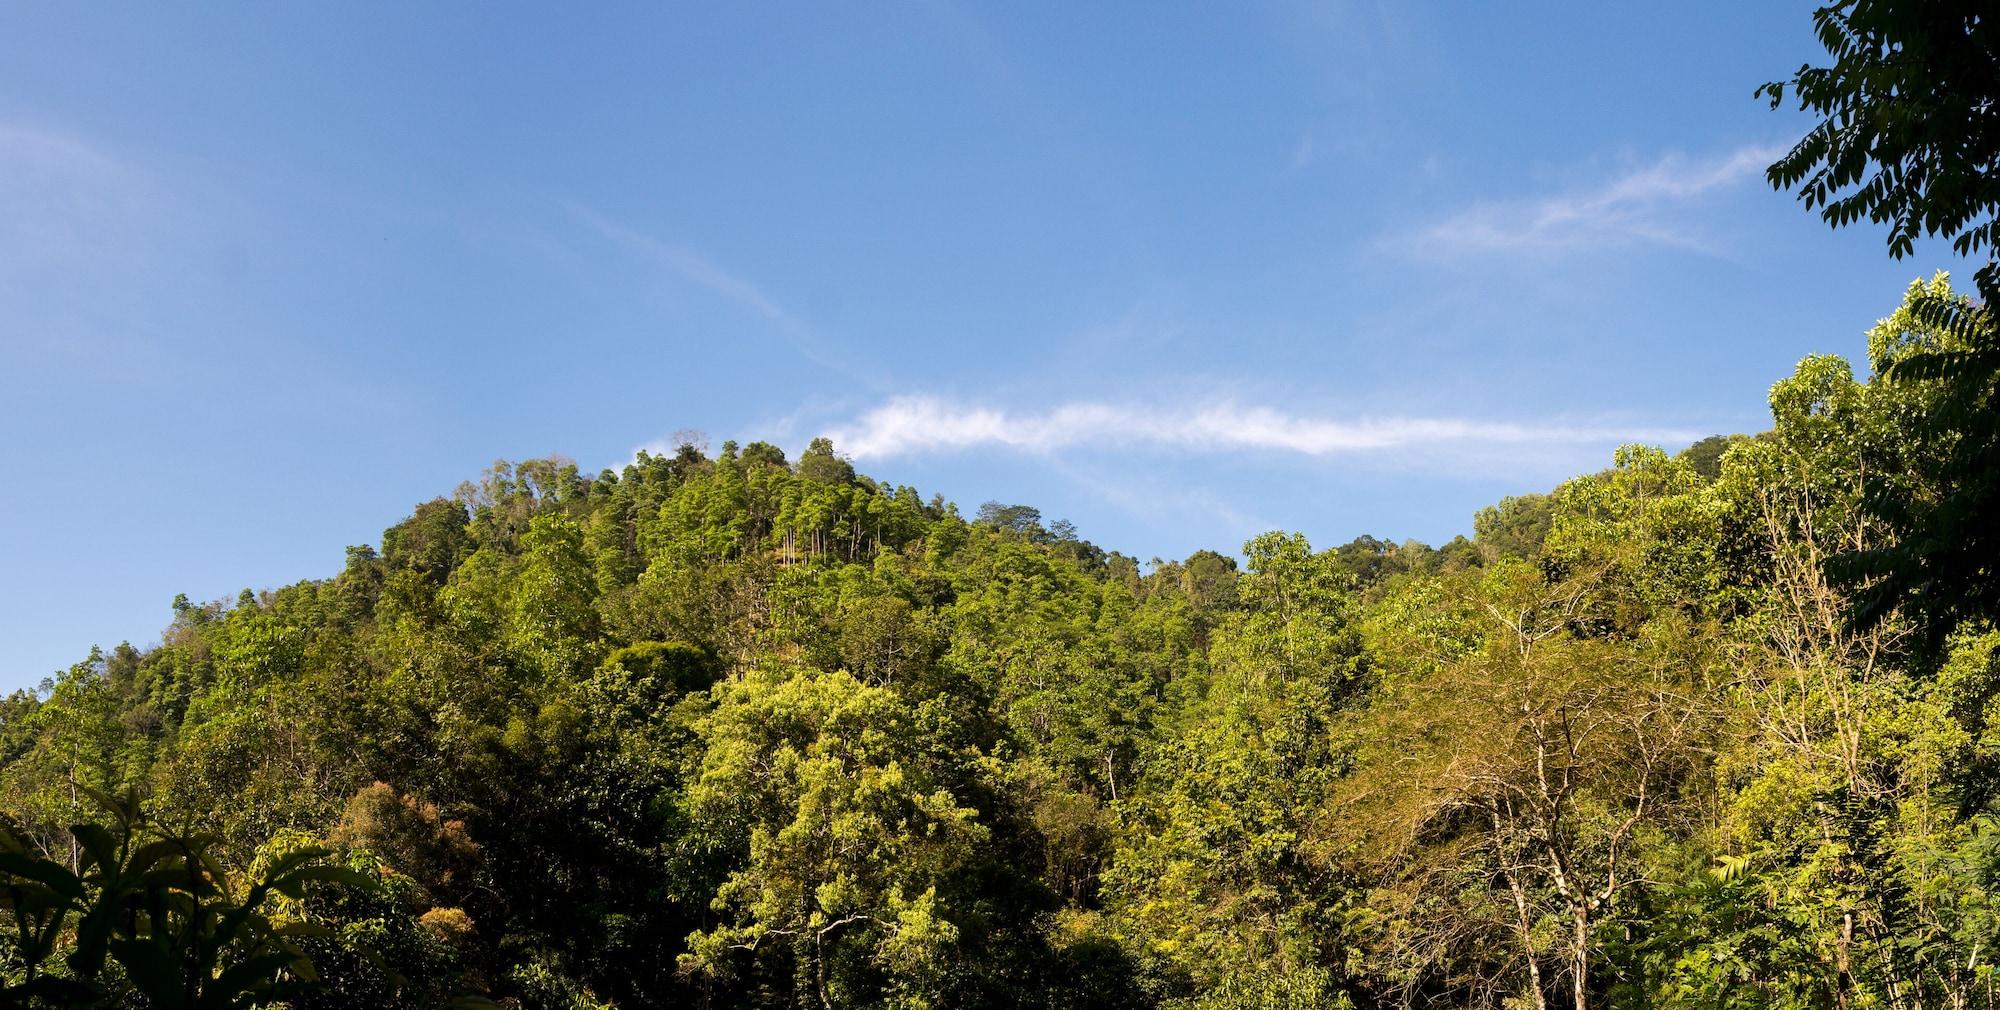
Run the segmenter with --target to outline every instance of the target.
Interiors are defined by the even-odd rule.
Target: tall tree
[[[1833,59],[1829,66],[1802,66],[1789,81],[1759,87],[1776,109],[1788,93],[1822,120],[1766,173],[1774,187],[1798,189],[1801,200],[1836,228],[1865,218],[1888,227],[1889,251],[1900,260],[1921,236],[1943,237],[1965,257],[2000,248],[2000,19],[1989,0],[1840,0],[1814,12],[1818,37]],[[1893,545],[1836,557],[1833,569],[1854,593],[1853,618],[1862,625],[1878,624],[1899,604],[1917,614],[1924,640],[1935,654],[1948,634],[1966,620],[2000,618],[2000,323],[2000,257],[1991,257],[1976,273],[1977,306],[1946,292],[1925,292],[1908,306],[1915,320],[1935,329],[1942,341],[1875,361],[1890,378],[1938,388],[1918,435],[1951,448],[1929,471],[1940,490],[1933,500],[1906,500],[1890,480],[1871,485],[1868,507],[1899,536]]]
[[[1357,772],[1342,783],[1327,816],[1334,835],[1349,839],[1362,871],[1382,881],[1358,930],[1380,958],[1387,986],[1407,999],[1426,989],[1466,1003],[1491,1005],[1505,992],[1522,992],[1539,1008],[1555,1004],[1583,1010],[1603,988],[1597,973],[1607,939],[1603,930],[1646,882],[1636,851],[1646,833],[1675,822],[1685,808],[1704,712],[1699,702],[1701,648],[1673,621],[1631,644],[1575,634],[1600,573],[1588,572],[1554,584],[1518,561],[1493,569],[1478,592],[1483,642],[1462,658],[1386,674],[1382,696],[1354,722]]]
[[[989,830],[961,799],[963,772],[919,730],[923,716],[886,689],[868,686],[843,673],[764,669],[726,685],[717,708],[702,727],[710,748],[688,798],[700,828],[721,843],[742,846],[745,857],[714,897],[720,923],[691,937],[685,968],[726,982],[745,976],[786,979],[800,1004],[832,1009],[875,1004],[889,994],[903,1007],[948,1006],[949,953],[961,938],[953,892]]]
[[[1770,166],[1766,177],[1777,188],[1798,188],[1800,200],[1837,228],[1865,217],[1887,227],[1890,253],[1899,259],[1912,253],[1917,238],[1934,235],[1951,240],[1956,251],[1969,257],[2000,244],[2000,20],[1987,0],[1839,0],[1813,12],[1818,38],[1833,59],[1829,66],[1801,66],[1789,82],[1770,82],[1757,89],[1777,109],[1789,91],[1802,109],[1823,117],[1782,159]],[[2000,290],[2000,260],[1981,268],[1978,286],[1989,303]]]

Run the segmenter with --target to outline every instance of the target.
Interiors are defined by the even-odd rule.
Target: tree
[[[1802,107],[1824,118],[1766,173],[1774,187],[1798,187],[1801,200],[1836,228],[1865,217],[1888,228],[1889,251],[1897,259],[1910,254],[1919,236],[1943,236],[1961,256],[2000,249],[2000,19],[1986,0],[1842,0],[1814,12],[1819,38],[1834,60],[1829,67],[1802,66],[1789,82],[1768,82],[1758,90],[1777,108],[1789,89]],[[1928,472],[1941,490],[1933,501],[1905,502],[1890,481],[1870,487],[1868,508],[1899,535],[1893,546],[1836,557],[1833,570],[1853,593],[1853,620],[1866,626],[1881,622],[1898,605],[1908,606],[1921,620],[1920,633],[1932,654],[1964,620],[2000,618],[2000,322],[2000,257],[1990,257],[1974,276],[1982,305],[1933,291],[1911,298],[1911,319],[1945,338],[1937,344],[1877,361],[1877,368],[1894,381],[1937,387],[1938,393],[1916,434],[1951,448]]]
[[[830,439],[819,437],[813,439],[797,463],[797,473],[808,480],[822,484],[839,486],[851,483],[856,475],[852,464],[838,456]]]
[[[469,519],[464,505],[458,501],[439,498],[418,506],[414,515],[383,532],[381,558],[392,567],[409,569],[418,572],[435,585],[442,586],[452,571],[476,547],[468,530]]]
[[[598,586],[584,546],[584,530],[576,521],[557,515],[536,517],[522,540],[525,561],[513,583],[508,625],[509,636],[516,648],[549,675],[578,673],[585,667],[597,638],[598,616],[593,606]]]
[[[104,673],[101,653],[93,648],[91,656],[43,685],[48,697],[21,712],[23,728],[33,743],[0,769],[0,791],[4,791],[7,811],[18,819],[14,829],[46,853],[74,869],[81,854],[74,834],[66,829],[93,809],[92,792],[118,790],[117,754],[124,735],[117,716],[117,699]]]
[[[1355,657],[1359,650],[1347,617],[1347,605],[1355,583],[1335,551],[1315,554],[1304,535],[1273,533],[1262,534],[1243,545],[1249,573],[1236,584],[1244,611],[1240,631],[1232,640],[1246,650],[1242,664],[1257,678],[1268,676],[1281,680],[1321,677],[1342,688],[1356,676]]]
[[[2000,19],[1986,0],[1840,0],[1814,11],[1818,39],[1834,59],[1830,67],[1801,66],[1789,82],[1767,82],[1756,91],[1778,109],[1789,89],[1801,108],[1824,118],[1766,173],[1774,188],[1798,188],[1800,200],[1837,228],[1863,218],[1889,226],[1888,247],[1896,259],[1910,254],[1918,237],[1947,237],[1959,254],[1971,256],[2000,243]],[[1978,285],[1988,303],[2000,301],[2000,260],[1980,269]]]
[[[265,902],[279,896],[302,898],[314,882],[335,882],[360,889],[373,886],[369,878],[324,861],[325,849],[301,848],[274,859],[238,898],[205,839],[159,834],[145,820],[135,799],[114,800],[98,793],[97,798],[114,817],[111,826],[82,823],[72,828],[80,855],[75,867],[37,856],[13,834],[0,829],[0,910],[11,930],[0,930],[9,976],[0,988],[0,1005],[63,1007],[129,1006],[135,997],[152,1010],[218,1010],[267,1006],[311,987],[317,980],[312,963],[295,941],[314,932],[310,927],[273,921]]]
[[[835,620],[840,658],[848,669],[870,682],[886,686],[895,684],[901,671],[928,663],[935,648],[931,633],[913,618],[910,602],[893,595],[871,595],[849,600],[842,605]]]
[[[990,526],[1039,542],[1046,538],[1048,533],[1041,524],[1041,512],[1034,507],[1020,504],[1006,505],[996,501],[989,501],[982,504],[977,511],[974,522]]]
[[[753,441],[743,448],[739,457],[741,464],[747,468],[762,466],[785,468],[787,464],[786,457],[782,449],[768,442],[762,441]]]
[[[1517,561],[1490,570],[1480,591],[1484,635],[1476,650],[1458,660],[1387,673],[1381,696],[1352,724],[1357,771],[1340,785],[1325,820],[1356,856],[1359,871],[1381,882],[1357,924],[1392,992],[1444,991],[1451,1000],[1491,1005],[1500,992],[1524,992],[1539,1009],[1554,1001],[1583,1010],[1599,990],[1594,968],[1606,944],[1601,928],[1645,881],[1634,852],[1647,831],[1672,822],[1683,807],[1705,712],[1698,703],[1700,649],[1669,623],[1632,646],[1571,633],[1594,577],[1553,584]]]
[[[1886,387],[1877,396],[1899,400],[1897,439],[1870,452],[1864,507],[1889,533],[1887,541],[1843,552],[1833,559],[1831,571],[1851,594],[1854,623],[1867,628],[1884,622],[1899,608],[1913,618],[1925,652],[1938,656],[1951,633],[1965,623],[2000,619],[2000,337],[1992,304],[1977,306],[1954,294],[1942,274],[1929,284],[1913,283],[1903,306],[1870,334],[1871,358]]]
[[[1353,579],[1336,551],[1314,553],[1303,535],[1269,533],[1244,544],[1249,569],[1233,586],[1243,605],[1214,635],[1207,669],[1175,685],[1187,698],[1143,755],[1144,776],[1116,808],[1123,836],[1104,881],[1110,928],[1154,975],[1163,994],[1188,1008],[1325,1006],[1334,1003],[1340,980],[1329,968],[1346,960],[1336,925],[1352,902],[1352,880],[1316,856],[1315,817],[1348,764],[1332,730],[1363,674],[1362,645],[1351,620]]]
[[[1649,974],[1669,1004],[1720,1006],[1967,1006],[1992,979],[1994,850],[1988,840],[1995,754],[1989,712],[2000,670],[1993,660],[1994,636],[1954,636],[1939,667],[1909,663],[1910,622],[1898,613],[1862,626],[1842,620],[1854,608],[1848,592],[1826,574],[1828,556],[1870,552],[1893,540],[1866,500],[1871,485],[1887,479],[1912,501],[1934,496],[1927,458],[1939,450],[1909,432],[1927,416],[1925,390],[1880,376],[1861,383],[1838,357],[1813,356],[1771,389],[1773,428],[1729,450],[1717,482],[1704,489],[1723,510],[1724,556],[1746,562],[1729,689],[1719,696],[1727,722],[1715,739],[1717,834],[1711,844],[1690,839],[1689,859],[1713,858],[1713,868],[1679,881],[1648,924]],[[1921,340],[1907,306],[1870,335],[1875,355]]]
[[[1497,557],[1527,558],[1534,555],[1547,537],[1552,519],[1554,501],[1547,495],[1523,495],[1504,498],[1496,505],[1479,509],[1474,518],[1474,527],[1477,543]]]
[[[1712,435],[1695,442],[1679,454],[1678,458],[1688,464],[1698,474],[1706,480],[1714,480],[1720,475],[1723,456],[1729,448],[1738,443],[1747,440],[1747,436],[1737,435]]]
[[[749,971],[785,978],[798,997],[827,1009],[873,1003],[887,990],[908,1007],[952,1005],[943,990],[949,954],[960,938],[952,896],[989,830],[960,798],[962,771],[943,758],[920,730],[923,719],[888,689],[865,685],[847,674],[765,668],[729,684],[702,730],[710,744],[698,780],[690,787],[689,802],[709,837],[745,847],[742,861],[714,897],[719,924],[690,936],[685,968],[725,981]]]

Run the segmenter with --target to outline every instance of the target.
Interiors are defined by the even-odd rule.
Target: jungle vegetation
[[[1627,445],[1599,471],[1480,510],[1470,535],[1439,546],[1366,536],[1328,548],[1280,531],[1182,559],[1139,559],[1095,545],[1027,504],[957,505],[861,474],[823,438],[795,457],[765,442],[684,445],[590,475],[563,458],[503,462],[396,522],[325,577],[209,603],[178,598],[157,644],[98,650],[0,711],[0,1007],[594,1008],[1565,1008],[1992,1008],[2000,958],[2000,350],[1991,264],[1961,293],[1942,274],[1915,283],[1868,334],[1865,367],[1816,353],[1770,387],[1768,429],[1707,439],[1679,452]],[[1816,15],[1831,62],[1765,88],[1825,118],[1770,173],[1834,224],[1883,223],[1899,257],[1934,235],[1973,255],[1994,247],[1999,67],[1992,14],[1977,3],[1844,0]]]
[[[1960,622],[1934,646],[1900,610],[1861,624],[1827,560],[1892,547],[1895,530],[1869,512],[1873,484],[1889,479],[1912,501],[1937,500],[1954,445],[1929,422],[1942,382],[1887,378],[1899,360],[1955,346],[1916,307],[1959,298],[1941,277],[1919,285],[1869,336],[1873,378],[1819,355],[1773,386],[1768,431],[1707,440],[1677,454],[1631,445],[1600,471],[1480,511],[1473,536],[1437,547],[1365,537],[1326,550],[1277,532],[1224,552],[1144,563],[1085,541],[1029,506],[989,503],[974,512],[860,475],[822,439],[794,460],[764,442],[649,456],[591,476],[556,458],[500,464],[354,548],[333,576],[208,604],[179,600],[157,646],[95,652],[0,714],[5,901],[24,924],[5,970],[56,995],[131,1004],[144,942],[253,907],[242,932],[194,946],[253,965],[273,989],[184,1006],[431,1007],[477,997],[528,1007],[1317,1007],[1343,1005],[1986,1006],[1999,936],[1999,637],[1986,622]],[[174,867],[165,898],[120,893],[134,849]],[[76,956],[98,920],[116,935]],[[281,984],[305,960],[317,986]]]

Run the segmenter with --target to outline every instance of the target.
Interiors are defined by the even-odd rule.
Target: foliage
[[[1853,593],[1855,621],[1863,626],[1882,622],[1899,609],[1914,619],[1927,651],[1936,655],[1947,638],[1963,624],[2000,619],[2000,326],[1996,326],[1992,301],[1978,306],[1953,293],[1942,274],[1928,284],[1913,283],[1904,305],[1871,333],[1870,350],[1875,370],[1889,381],[1902,413],[1896,441],[1871,453],[1875,469],[1866,486],[1864,507],[1884,528],[1885,540],[1840,554],[1832,570]]]
[[[1756,92],[1779,108],[1789,90],[1802,108],[1824,118],[1766,173],[1774,187],[1800,189],[1800,200],[1837,228],[1863,218],[1889,226],[1889,251],[1899,259],[1912,253],[1916,239],[1928,235],[1946,236],[1961,255],[1974,255],[2000,244],[2000,50],[2000,28],[1989,5],[1975,0],[1841,0],[1818,8],[1812,15],[1818,38],[1833,60],[1827,67],[1802,66],[1789,81],[1764,84]],[[1979,285],[1990,303],[2000,288],[2000,262],[1982,268]]]
[[[71,828],[77,852],[72,865],[35,854],[14,835],[0,830],[0,901],[8,915],[5,983],[0,1000],[11,1007],[143,1006],[163,1010],[211,1010],[264,1006],[311,991],[319,977],[298,940],[316,933],[311,923],[274,920],[266,906],[274,898],[303,899],[311,883],[332,882],[360,888],[371,887],[371,880],[325,861],[326,850],[300,847],[268,862],[239,896],[205,838],[162,835],[148,825],[135,801],[96,796],[114,820],[109,826],[84,822]]]
[[[0,970],[15,1005],[143,1005],[164,978],[174,1005],[380,1006],[863,1008],[1784,1007],[1972,1007],[1993,991],[2000,934],[2000,658],[1978,566],[1934,559],[1981,544],[1976,403],[1926,356],[1964,352],[1971,307],[1936,279],[1870,334],[1871,375],[1817,354],[1771,388],[1769,431],[1708,439],[1679,454],[1629,445],[1598,471],[1481,511],[1466,536],[1438,548],[1367,535],[1321,551],[1293,532],[1143,566],[1025,505],[988,504],[974,515],[860,473],[822,441],[789,462],[775,446],[685,447],[588,478],[563,459],[503,463],[347,553],[334,576],[203,605],[180,599],[156,647],[97,650],[41,687],[0,701],[0,788],[16,939]],[[151,797],[111,828],[78,828],[98,794],[130,788]]]
[[[2000,620],[2000,415],[2000,226],[2000,18],[1981,0],[1841,0],[1814,12],[1819,40],[1834,59],[1829,67],[1802,66],[1790,82],[1771,82],[1758,89],[1778,108],[1788,89],[1804,108],[1824,118],[1766,173],[1774,187],[1799,189],[1800,199],[1836,228],[1864,218],[1888,226],[1889,253],[1901,260],[1922,236],[1944,236],[1961,256],[1989,255],[1974,277],[1979,303],[1958,297],[1940,280],[1913,290],[1903,310],[1885,324],[1893,338],[1873,340],[1871,359],[1876,370],[1914,395],[1919,413],[1906,428],[1906,437],[1930,451],[1915,468],[1878,467],[1864,503],[1893,536],[1888,542],[1839,552],[1831,569],[1850,592],[1852,621],[1861,626],[1877,626],[1901,606],[1914,618],[1922,647],[1935,658],[1952,632],[1967,622]]]

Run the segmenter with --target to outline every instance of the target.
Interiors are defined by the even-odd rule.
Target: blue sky
[[[1753,87],[1815,57],[1807,4],[1384,4],[592,5],[588,14],[524,5],[12,5],[0,19],[0,465],[14,484],[0,506],[0,687],[29,685],[98,644],[154,641],[177,591],[204,600],[335,572],[343,552],[498,459],[563,453],[593,471],[686,429],[787,447],[830,433],[863,471],[973,506],[993,497],[1072,519],[1087,538],[1144,558],[1235,546],[1263,528],[1299,529],[1325,547],[1361,534],[1448,540],[1480,505],[1602,466],[1621,440],[1666,444],[1764,426],[1764,391],[1807,352],[1863,353],[1862,334],[1916,276],[1955,264],[1935,247],[1895,264],[1867,226],[1832,233],[1759,175],[1805,121],[1751,99]]]

